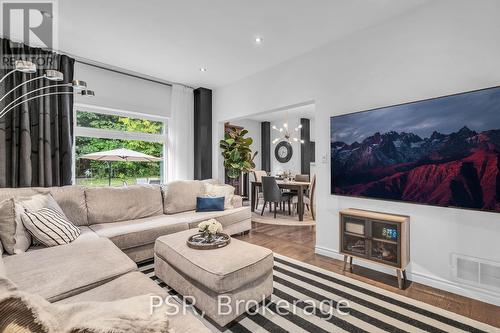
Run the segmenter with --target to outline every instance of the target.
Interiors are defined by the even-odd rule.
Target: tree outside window
[[[121,148],[125,148],[157,157],[164,157],[164,144],[160,142],[88,136],[76,136],[76,184],[88,186],[108,186],[109,166],[108,162],[79,159],[80,156],[90,153],[111,150]],[[154,135],[162,135],[165,131],[165,122],[89,112],[77,111],[77,128],[83,128],[104,130],[103,133],[107,133],[117,131],[139,133]],[[112,162],[112,186],[127,184],[130,185],[138,183],[159,182],[162,178],[163,162]]]

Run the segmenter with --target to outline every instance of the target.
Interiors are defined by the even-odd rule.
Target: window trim
[[[160,143],[165,143],[165,138],[163,134],[152,134],[136,132],[130,132],[117,130],[101,129],[82,127],[76,127],[75,129],[76,137],[88,137],[108,139],[131,140]]]
[[[74,103],[73,108],[73,147],[72,180],[73,184],[76,184],[76,137],[89,137],[106,139],[133,140],[158,143],[163,143],[163,168],[161,177],[163,183],[167,183],[168,165],[167,153],[168,141],[168,117],[164,117],[123,110],[77,103]],[[140,119],[145,119],[153,121],[161,121],[164,125],[162,134],[156,134],[105,129],[101,129],[77,126],[77,111],[97,113],[107,115],[112,115]]]
[[[111,108],[81,103],[74,103],[74,111],[76,115],[76,110],[81,111],[97,113],[120,116],[135,118],[139,118],[146,119],[154,121],[168,121],[169,117],[165,117],[161,116],[148,114],[127,110]],[[75,127],[76,125],[76,118],[75,120]]]

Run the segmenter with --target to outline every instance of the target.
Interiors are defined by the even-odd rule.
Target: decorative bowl
[[[212,237],[208,237],[203,233],[198,233],[193,235],[188,238],[187,243],[188,247],[195,249],[203,250],[207,250],[221,248],[226,246],[231,242],[231,237],[224,233],[220,233],[210,236]]]

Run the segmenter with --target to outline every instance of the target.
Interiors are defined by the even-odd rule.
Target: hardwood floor
[[[314,253],[315,239],[315,231],[313,227],[299,227],[277,226],[253,223],[252,231],[247,235],[235,237],[241,240],[268,248],[275,252],[330,271],[357,279],[370,284],[447,310],[500,328],[500,307],[492,305],[465,297],[409,281],[409,284],[405,290],[399,290],[396,277],[358,266],[354,264],[353,273],[343,270],[343,263],[344,262]]]

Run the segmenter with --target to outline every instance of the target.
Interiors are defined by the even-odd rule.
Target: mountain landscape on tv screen
[[[424,138],[412,133],[399,132],[376,133],[359,143],[332,142],[332,193],[398,200],[437,205],[500,211],[500,130],[491,130],[478,133],[465,126],[458,131],[448,134],[444,134],[434,131],[430,137]]]
[[[338,116],[331,118],[331,193],[335,194],[403,201],[426,204],[457,207],[500,212],[500,86],[476,91]]]

